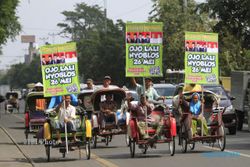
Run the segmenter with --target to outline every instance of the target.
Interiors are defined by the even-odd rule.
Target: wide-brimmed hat
[[[34,87],[43,87],[43,84],[39,82],[37,83],[36,83]]]

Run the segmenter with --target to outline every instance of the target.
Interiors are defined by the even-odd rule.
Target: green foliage
[[[8,38],[14,39],[15,36],[20,32],[21,28],[21,26],[18,21],[18,17],[16,15],[16,8],[19,2],[19,0],[1,0],[0,3],[0,41],[0,45],[4,44],[6,43]]]
[[[250,0],[234,0],[230,1],[226,0],[209,0],[205,3],[198,4],[193,0],[187,0],[187,8],[183,4],[183,0],[153,0],[153,5],[152,10],[149,14],[149,21],[154,22],[163,22],[164,26],[164,38],[163,43],[164,47],[163,54],[163,58],[164,72],[167,68],[178,69],[184,69],[184,35],[185,31],[207,32],[217,32],[219,35],[219,49],[220,74],[224,76],[230,75],[231,70],[250,70],[250,17],[249,10]],[[77,41],[80,78],[92,78],[96,81],[102,81],[103,75],[110,75],[113,81],[119,84],[124,84],[125,78],[125,23],[118,19],[115,24],[111,19],[106,19],[104,13],[99,6],[89,6],[84,3],[76,4],[74,11],[65,11],[61,13],[65,16],[64,22],[57,25],[62,28],[62,33],[70,35],[72,41]],[[42,81],[40,62],[37,56],[30,65],[21,64],[13,65],[6,75],[1,80],[2,83],[10,83],[12,87],[24,87],[28,83]],[[2,0],[0,3],[0,45],[6,42],[6,38],[12,38],[20,31],[20,26],[15,15],[15,10],[18,0]]]
[[[250,0],[231,0],[233,1],[223,0],[218,1],[216,0],[208,0],[207,3],[200,4],[198,7],[200,9],[201,13],[205,12],[209,12],[210,19],[216,19],[216,23],[214,27],[213,26],[213,31],[219,33],[219,42],[220,52],[219,56],[220,60],[221,72],[222,75],[230,75],[231,70],[249,70],[249,66],[250,36]]]
[[[219,35],[219,47],[220,49],[219,56],[221,75],[230,75],[231,70],[245,70],[249,69],[249,56],[250,34],[250,16],[250,0],[234,0],[230,1],[226,0],[209,0],[206,3],[196,4],[194,0],[187,0],[187,8],[183,4],[183,0],[152,0],[154,4],[149,19],[151,21],[160,21],[164,23],[164,54],[165,56],[163,60],[164,68],[180,69],[184,68],[184,31],[207,32],[217,32]]]
[[[163,56],[164,54],[163,60],[164,70],[169,69],[184,69],[184,37],[185,31],[195,31],[200,32],[207,31],[211,31],[211,27],[214,21],[208,20],[207,14],[204,13],[200,15],[197,11],[197,6],[194,0],[189,0],[186,8],[183,4],[183,0],[153,0],[154,6],[153,4],[153,9],[150,13],[151,16],[149,18],[150,21],[159,22],[163,22],[164,26],[164,42],[163,40],[164,47]]]
[[[66,11],[62,12],[65,17],[65,23],[60,23],[57,25],[63,29],[62,33],[67,33],[72,36],[72,40],[77,42],[79,66],[79,72],[81,77],[82,75],[84,79],[88,78],[92,78],[96,81],[102,81],[104,75],[110,75],[114,81],[118,84],[123,84],[125,76],[125,40],[124,34],[125,24],[119,19],[115,25],[112,20],[106,19],[103,12],[98,6],[89,6],[84,3],[76,5],[75,11]],[[107,21],[107,31],[105,31],[105,21]]]
[[[25,88],[28,83],[41,82],[42,82],[41,70],[40,59],[39,57],[35,57],[33,61],[28,65],[27,65],[23,63],[12,65],[11,69],[9,70],[5,76],[1,79],[1,83],[0,84],[8,84],[13,88]]]

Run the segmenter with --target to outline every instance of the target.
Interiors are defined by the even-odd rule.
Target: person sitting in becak
[[[106,100],[100,103],[100,117],[99,122],[101,126],[102,129],[105,128],[105,122],[115,122],[116,126],[116,127],[119,131],[120,129],[118,125],[118,120],[116,114],[117,108],[117,104],[116,102],[112,100],[112,94],[108,93],[105,96]]]
[[[73,134],[73,138],[74,142],[80,141],[76,138],[76,121],[75,123],[76,117],[76,110],[74,106],[70,105],[71,100],[71,96],[69,95],[65,95],[67,96],[63,96],[63,100],[65,100],[65,107],[64,109],[63,103],[60,103],[56,109],[57,114],[58,118],[59,119],[55,121],[55,127],[56,131],[57,141],[58,144],[62,143],[60,133],[61,130],[64,130],[65,126],[66,123],[67,125],[67,132],[72,132]]]
[[[148,102],[148,97],[142,94],[140,97],[140,102],[139,102],[136,104],[132,104],[130,101],[131,97],[127,97],[128,102],[128,106],[131,111],[131,115],[133,115],[137,118],[138,122],[137,124],[138,126],[139,132],[143,139],[148,139],[149,137],[147,133],[145,132],[146,130],[147,125],[146,124],[146,115],[152,118],[150,119],[149,123],[152,125],[153,129],[156,129],[156,133],[155,134],[151,139],[157,140],[161,133],[163,125],[162,121],[162,117],[158,115],[153,115],[151,114],[154,108],[154,106],[153,104]]]
[[[190,109],[190,111],[192,114],[192,132],[193,136],[197,135],[197,126],[202,126],[203,128],[204,135],[208,135],[208,129],[205,117],[203,115],[202,111],[203,103],[200,99],[200,95],[197,93],[193,93],[191,101],[189,105]]]

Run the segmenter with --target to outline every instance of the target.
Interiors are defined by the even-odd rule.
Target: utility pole
[[[59,34],[53,33],[48,33],[48,35],[52,37],[52,44],[55,44],[55,37]]]
[[[187,9],[187,0],[183,0],[183,12],[186,13]]]
[[[107,33],[107,0],[104,0],[104,8],[105,22],[105,33]]]
[[[187,15],[187,7],[188,9],[187,5],[188,7],[187,2],[188,4],[187,0],[183,0],[183,6],[182,4],[183,8],[184,18],[184,22],[185,26],[183,27],[185,27],[184,31],[187,31],[187,18],[188,20]]]
[[[44,44],[46,44],[48,39],[48,37],[40,37],[42,38],[38,38],[43,41]]]

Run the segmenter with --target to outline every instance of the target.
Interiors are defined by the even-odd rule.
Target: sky
[[[84,2],[89,5],[97,4],[102,7],[104,7],[104,0],[20,0],[20,3],[17,9],[17,13],[20,22],[22,26],[22,30],[19,36],[17,36],[15,41],[13,42],[9,40],[7,44],[3,46],[3,55],[0,55],[0,69],[9,68],[11,64],[15,64],[17,63],[24,62],[24,54],[28,53],[28,43],[21,43],[21,35],[36,35],[36,46],[42,46],[46,41],[50,43],[63,43],[68,40],[57,35],[61,30],[56,24],[63,22],[65,17],[60,13],[63,11],[73,11],[76,3]],[[107,17],[114,20],[121,19],[124,21],[143,22],[147,20],[148,14],[152,8],[152,4],[151,0],[106,0],[107,4]]]
[[[93,5],[96,4],[104,8],[104,0],[20,0],[20,3],[17,9],[17,14],[22,27],[22,31],[21,31],[19,36],[17,36],[15,41],[11,41],[9,40],[7,44],[3,46],[3,55],[0,55],[0,70],[3,69],[9,68],[11,64],[14,64],[24,62],[24,55],[28,53],[28,43],[21,43],[21,35],[36,35],[36,47],[42,46],[45,42],[54,43],[63,43],[67,41],[67,39],[63,38],[59,35],[56,35],[62,30],[57,25],[58,23],[62,23],[65,17],[60,13],[63,11],[73,11],[75,4],[79,3],[84,2],[89,5]],[[152,0],[106,0],[107,4],[107,17],[114,20],[121,19],[126,22],[126,21],[139,22],[143,22],[147,21],[150,12],[152,8]]]

